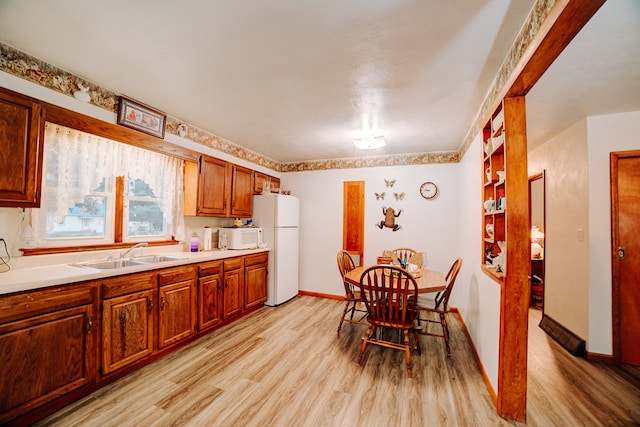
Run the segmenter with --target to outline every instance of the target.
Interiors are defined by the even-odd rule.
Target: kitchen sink
[[[178,260],[185,259],[180,257],[163,255],[150,255],[146,256],[136,257],[132,259],[133,262],[147,264],[152,264],[165,262]]]
[[[73,266],[101,270],[109,270],[144,265],[155,264],[183,259],[179,257],[162,255],[151,255],[149,256],[143,256],[130,259],[130,258],[110,260],[89,261],[87,262],[75,263],[69,264]]]
[[[145,263],[135,261],[128,259],[119,259],[115,260],[109,260],[93,261],[80,263],[76,263],[70,264],[73,266],[103,270],[117,269],[132,266],[145,265]]]

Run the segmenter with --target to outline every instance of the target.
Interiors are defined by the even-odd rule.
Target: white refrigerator
[[[272,249],[269,255],[268,270],[268,288],[266,306],[277,306],[295,297],[298,293],[298,275],[299,251],[298,234],[299,200],[296,196],[275,194],[253,195],[253,224],[263,229],[263,241]]]

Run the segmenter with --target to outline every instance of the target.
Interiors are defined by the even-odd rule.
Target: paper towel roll
[[[203,250],[206,251],[210,251],[212,248],[212,231],[211,227],[207,226],[204,227],[203,238]]]

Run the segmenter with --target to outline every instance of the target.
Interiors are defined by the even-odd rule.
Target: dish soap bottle
[[[190,251],[193,252],[198,252],[199,248],[199,242],[198,235],[195,233],[194,232],[190,240]]]

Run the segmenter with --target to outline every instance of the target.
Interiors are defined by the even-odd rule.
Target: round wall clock
[[[433,199],[438,193],[438,187],[432,182],[425,182],[421,185],[420,189],[420,193],[423,198],[428,199],[426,200]]]

